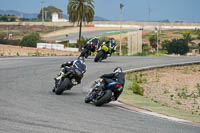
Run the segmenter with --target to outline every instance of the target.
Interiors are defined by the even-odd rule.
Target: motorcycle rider
[[[83,79],[83,74],[84,74],[86,70],[86,66],[84,60],[84,58],[79,58],[76,60],[67,62],[62,64],[61,67],[62,69],[59,75],[55,78],[54,77],[55,82],[55,86],[53,90],[54,93],[55,89],[55,88],[58,82],[62,77],[63,76],[62,73],[66,74],[68,72],[72,70],[72,71],[74,70],[76,66],[83,70],[85,70],[82,75],[76,76],[77,85],[78,84],[82,83],[81,82],[82,77]]]
[[[83,49],[87,49],[88,51],[89,56],[91,53],[91,52],[95,52],[98,47],[99,39],[96,37],[95,37],[91,39],[87,41],[87,42],[83,48]],[[82,54],[78,57],[84,57],[83,53],[80,53]]]
[[[90,48],[91,52],[95,52],[95,51],[98,46],[99,40],[97,37],[93,37],[95,38],[90,39],[84,47],[85,49],[88,45],[89,43],[91,46],[91,50]]]
[[[109,47],[110,50],[111,48],[110,54],[109,52],[110,56],[111,56],[114,51],[115,53],[116,42],[114,38],[110,38],[109,41],[107,41],[105,45]]]
[[[114,95],[111,100],[116,101],[121,94],[122,93],[125,82],[125,75],[122,71],[122,68],[121,67],[117,67],[112,71],[114,72],[109,74],[105,74],[99,77],[102,78],[105,85],[104,84],[104,89],[106,89],[106,85],[113,82],[119,82],[122,87],[119,91],[114,92]]]

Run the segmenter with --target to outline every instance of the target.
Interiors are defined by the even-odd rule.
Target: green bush
[[[197,38],[198,39],[200,40],[200,33],[198,33]]]
[[[0,16],[0,21],[3,22],[8,22],[8,17],[6,16]]]
[[[161,44],[163,50],[167,50],[168,46],[169,46],[170,42],[169,40],[164,40]]]
[[[149,37],[149,41],[152,48],[156,49],[157,47],[157,36],[156,35],[152,35]]]
[[[6,34],[4,33],[0,33],[0,44],[5,44],[6,40],[5,42]]]
[[[133,93],[139,95],[143,96],[144,94],[144,88],[139,85],[138,83],[133,81],[131,87],[129,89],[133,91]]]
[[[32,47],[36,47],[38,42],[41,42],[39,33],[31,33],[31,34],[24,36],[21,42],[20,43],[21,46]]]
[[[182,39],[173,39],[168,45],[167,50],[169,55],[170,54],[174,54],[172,53],[177,54],[183,55],[186,54],[188,51],[189,53],[189,49],[188,42],[186,40]]]
[[[144,88],[139,85],[147,82],[147,81],[145,77],[143,77],[142,73],[137,73],[135,74],[131,73],[126,75],[126,79],[133,81],[132,82],[132,84],[127,88],[132,91],[134,92],[132,93],[143,96],[144,94]]]
[[[145,52],[149,52],[151,50],[151,46],[145,43],[143,44],[142,45],[142,51]]]

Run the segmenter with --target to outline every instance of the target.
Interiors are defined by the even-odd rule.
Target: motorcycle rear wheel
[[[106,103],[111,99],[112,95],[112,91],[110,90],[106,90],[105,93],[99,100],[95,101],[94,100],[94,104],[97,106],[100,106]]]

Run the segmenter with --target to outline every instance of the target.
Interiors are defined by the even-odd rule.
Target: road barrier
[[[65,48],[63,44],[57,44],[43,43],[37,43],[37,48],[43,48],[52,49],[64,51],[74,52],[78,52],[80,50],[77,48]]]

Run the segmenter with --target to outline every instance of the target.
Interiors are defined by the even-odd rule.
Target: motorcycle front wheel
[[[96,62],[101,61],[101,58],[103,58],[104,52],[102,51],[100,51],[96,56],[94,60]]]
[[[62,81],[61,81],[60,85],[57,86],[57,88],[55,88],[55,94],[60,95],[67,89],[70,89],[72,87],[72,83],[71,83],[70,79],[66,78]]]

